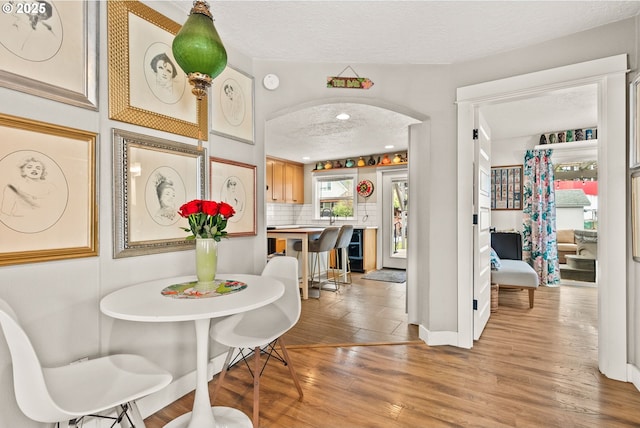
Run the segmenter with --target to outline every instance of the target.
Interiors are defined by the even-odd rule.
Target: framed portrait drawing
[[[6,265],[97,256],[97,209],[95,165],[96,133],[0,114],[0,132],[3,137],[3,143],[0,147],[0,265]]]
[[[631,146],[629,151],[630,157],[630,168],[640,167],[640,73],[633,81],[631,84],[630,93],[630,116],[631,114],[630,123],[631,135],[630,142]]]
[[[226,137],[250,144],[254,144],[254,113],[253,109],[254,83],[253,77],[227,65],[224,71],[213,80],[210,93],[211,103],[211,133]]]
[[[522,183],[523,165],[509,165],[507,166],[499,166],[491,168],[491,210],[523,210],[522,199]]]
[[[114,258],[126,257],[181,250],[194,249],[194,241],[185,239],[189,236],[182,228],[188,226],[188,221],[178,214],[179,207],[192,199],[203,199],[205,192],[205,167],[206,151],[190,145],[113,129],[114,155]]]
[[[207,140],[207,102],[198,103],[185,74],[179,67],[172,54],[172,42],[181,26],[153,9],[137,1],[109,1],[108,7],[109,55],[109,117],[113,119],[134,124],[203,140]]]
[[[632,256],[634,261],[640,262],[640,170],[639,170],[632,173],[631,178],[631,209],[632,231]]]
[[[5,1],[0,16],[0,56],[2,60],[0,67],[0,86],[84,108],[97,110],[97,51],[98,41],[97,32],[98,26],[98,1],[47,1],[27,2]]]
[[[236,214],[228,220],[227,227],[228,236],[248,236],[257,234],[256,221],[256,166],[233,161],[210,157],[209,161],[210,185],[210,200],[226,202],[234,208]]]

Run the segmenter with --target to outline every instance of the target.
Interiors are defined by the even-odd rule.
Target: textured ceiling
[[[640,1],[313,1],[210,1],[218,30],[224,43],[254,59],[355,64],[444,64],[459,63],[528,46],[635,16],[640,12]],[[308,163],[327,159],[344,158],[360,154],[385,152],[384,145],[389,143],[406,148],[407,126],[413,120],[404,116],[368,106],[343,104],[312,107],[275,119],[267,127],[266,151],[271,155]],[[595,92],[580,91],[556,93],[523,102],[489,106],[484,114],[493,128],[493,139],[535,134],[563,128],[574,122],[576,127],[591,126],[596,121]],[[348,108],[354,119],[348,123],[339,123],[331,118],[339,107]],[[179,1],[172,4],[188,13],[192,1]],[[260,83],[262,76],[256,76],[256,84]],[[310,160],[302,160],[302,156],[310,156]]]
[[[408,126],[418,121],[402,114],[379,107],[361,104],[343,103],[334,103],[305,108],[276,118],[267,122],[267,153],[272,156],[293,160],[298,162],[309,163],[338,158],[357,158],[361,155],[366,155],[406,150],[408,139]],[[350,119],[345,121],[337,120],[335,116],[345,112],[351,115]],[[384,147],[390,144],[395,145],[391,150]]]
[[[211,1],[211,8],[222,40],[252,58],[304,62],[330,62],[388,64],[434,64],[457,63],[479,58],[553,39],[634,16],[640,12],[640,2],[636,1],[350,1],[230,1]],[[189,10],[191,2],[182,1],[183,9]]]
[[[491,105],[482,107],[482,113],[489,124],[491,128],[493,140],[524,136],[574,129],[592,127],[597,126],[597,85],[585,85],[585,86],[551,92],[540,96],[517,101]]]

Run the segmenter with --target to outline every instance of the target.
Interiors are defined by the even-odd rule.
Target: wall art
[[[0,265],[27,263],[93,256],[97,256],[97,213],[95,159],[97,134],[91,132],[0,114],[0,132],[3,137],[3,143],[0,147]]]
[[[206,151],[191,145],[175,142],[114,129],[113,134],[114,156],[114,258],[133,256],[190,249],[194,249],[194,241],[185,239],[189,236],[182,228],[188,226],[188,222],[178,214],[179,207],[192,199],[203,199],[205,192],[205,167]]]
[[[97,111],[97,90],[98,2],[94,1],[46,1],[28,2],[4,1],[0,15],[0,56],[2,60],[0,67],[0,86],[37,96]]]
[[[178,66],[173,56],[171,47],[174,38],[181,26],[153,9],[137,1],[109,1],[108,6],[109,58],[109,114],[112,119],[199,139],[204,141],[208,140],[207,127],[207,106],[206,102],[198,103],[184,72]]]
[[[228,237],[257,235],[256,220],[256,166],[239,162],[210,157],[209,171],[210,175],[210,200],[227,202],[236,210],[234,216],[229,219],[227,226]]]
[[[213,80],[210,92],[211,104],[211,123],[212,133],[250,144],[254,144],[254,112],[253,107],[254,81],[253,77],[227,65],[224,71]]]

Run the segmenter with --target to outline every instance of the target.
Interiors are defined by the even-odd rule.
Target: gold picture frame
[[[523,210],[523,165],[507,165],[505,166],[497,166],[491,168],[491,210]]]
[[[204,141],[208,141],[208,108],[206,102],[197,102],[185,75],[173,57],[171,46],[174,37],[180,29],[180,25],[151,8],[138,1],[108,1],[109,86],[109,115],[111,119],[194,138]]]
[[[252,236],[257,234],[256,217],[256,166],[240,162],[210,157],[209,162],[210,185],[209,187],[211,200],[227,202],[236,210],[234,216],[229,219],[226,229],[229,237],[238,236]]]
[[[97,111],[97,63],[99,16],[97,1],[68,2],[3,2],[3,11],[0,15],[0,55],[3,59],[0,69],[0,86],[37,96]],[[34,8],[38,8],[38,20],[33,20]]]
[[[180,206],[193,199],[204,199],[205,185],[206,150],[200,149],[193,145],[180,143],[121,130],[113,129],[114,187],[113,193],[114,225],[114,258],[119,258],[182,250],[194,249],[194,240],[187,240],[189,234],[181,228],[188,227],[188,220],[177,215]],[[164,194],[166,189],[173,190],[166,200]]]
[[[223,72],[214,79],[211,88],[211,133],[249,144],[254,144],[254,78],[246,73],[227,65]]]
[[[0,114],[0,132],[3,136],[3,143],[0,147],[0,266],[94,256],[98,256],[98,215],[96,191],[96,133],[8,115]]]

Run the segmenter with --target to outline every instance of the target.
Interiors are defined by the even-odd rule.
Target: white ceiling
[[[266,150],[269,155],[304,163],[312,163],[334,159],[358,158],[359,156],[406,150],[408,139],[408,126],[419,121],[399,113],[371,105],[348,103],[334,103],[305,108],[268,121],[266,130],[267,140]],[[349,120],[343,121],[335,119],[337,115],[345,112],[351,116]],[[384,147],[390,144],[396,147],[387,149]]]
[[[216,27],[224,43],[255,59],[309,62],[392,64],[448,64],[464,62],[535,44],[635,16],[640,12],[640,1],[312,1],[252,1],[231,0],[210,2]],[[268,154],[307,163],[386,151],[383,146],[391,141],[398,149],[406,146],[407,126],[413,119],[375,107],[346,103],[313,107],[273,120],[268,126],[266,149]],[[565,91],[526,101],[492,106],[483,111],[493,129],[493,139],[533,134],[572,127],[591,126],[596,123],[595,87],[576,91]],[[338,123],[332,118],[339,110],[348,110],[353,119],[347,123]],[[178,5],[188,12],[191,2],[185,0]],[[534,129],[534,123],[544,123],[544,129]],[[312,158],[306,162],[301,159],[303,154]],[[256,84],[260,84],[262,76],[256,76]]]
[[[378,1],[253,1],[210,1],[215,23],[222,40],[252,58],[301,62],[363,63],[382,64],[442,64],[459,63],[550,40],[637,15],[640,11],[640,2],[636,1]],[[184,9],[189,10],[191,2],[182,1]]]
[[[597,125],[597,85],[585,85],[585,86],[554,91],[537,97],[482,107],[482,113],[492,129],[492,140],[497,140],[574,129],[593,127]]]

